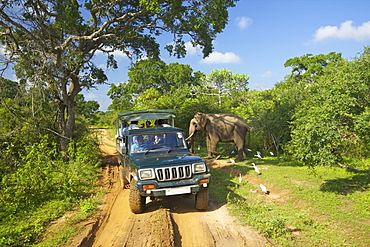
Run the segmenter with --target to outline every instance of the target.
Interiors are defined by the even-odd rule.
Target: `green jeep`
[[[145,211],[146,197],[150,197],[153,200],[162,197],[177,195],[183,195],[189,197],[195,196],[195,207],[199,210],[207,210],[208,206],[208,188],[211,178],[211,176],[205,162],[201,158],[190,153],[188,149],[182,129],[173,127],[175,114],[173,110],[166,110],[148,109],[143,110],[124,112],[119,113],[116,122],[117,135],[116,136],[116,145],[119,156],[119,164],[121,187],[130,189],[130,207],[133,213],[141,213]],[[171,125],[164,123],[171,120]]]

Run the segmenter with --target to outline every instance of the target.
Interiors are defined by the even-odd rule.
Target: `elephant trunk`
[[[189,149],[189,150],[191,153],[195,153],[194,148],[194,137],[190,137],[190,142],[188,143]]]

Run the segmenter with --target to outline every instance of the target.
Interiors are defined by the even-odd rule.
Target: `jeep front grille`
[[[176,180],[180,179],[189,178],[192,176],[191,165],[185,165],[183,166],[170,167],[160,168],[156,168],[155,171],[157,178],[160,181],[165,181]]]

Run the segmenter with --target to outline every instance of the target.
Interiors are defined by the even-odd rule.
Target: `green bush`
[[[0,246],[27,246],[31,245],[37,241],[40,235],[45,229],[47,223],[60,217],[65,211],[70,209],[81,200],[90,196],[93,192],[97,177],[100,162],[99,147],[96,141],[90,138],[82,138],[80,141],[70,144],[69,157],[69,161],[64,161],[61,155],[59,155],[53,145],[49,145],[46,137],[39,143],[26,147],[26,154],[17,164],[17,169],[13,172],[6,173],[0,182],[0,188],[2,192],[0,195],[0,205],[2,205],[0,211]],[[89,207],[85,206],[84,210],[91,211]]]
[[[369,208],[370,198],[370,178],[366,168],[370,160],[352,161],[349,165],[360,170],[355,171],[337,167],[316,167],[312,171],[301,163],[266,157],[262,159],[255,159],[242,162],[219,169],[212,169],[212,183],[210,187],[210,195],[216,203],[226,204],[231,211],[243,224],[251,226],[270,238],[280,246],[338,246],[345,241],[347,246],[370,246],[368,237],[370,212]],[[265,184],[271,193],[267,195],[260,192],[259,183]],[[256,174],[251,163],[253,162],[263,171],[261,175]],[[238,173],[243,173],[243,182],[238,182]]]

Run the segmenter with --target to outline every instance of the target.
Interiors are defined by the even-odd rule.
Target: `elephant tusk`
[[[190,136],[185,139],[185,140],[189,140],[194,134],[194,132],[190,135],[188,135]]]

